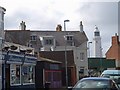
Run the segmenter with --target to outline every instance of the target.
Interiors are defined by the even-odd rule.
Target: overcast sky
[[[5,17],[5,26],[4,28],[8,30],[19,29],[19,23],[20,25],[21,21],[25,21],[27,26],[26,29],[35,30],[55,30],[57,24],[61,24],[63,27],[63,23],[65,19],[69,19],[70,21],[71,22],[67,22],[66,26],[68,31],[78,31],[79,29],[79,25],[81,20],[82,21],[84,26],[84,30],[89,40],[89,41],[93,41],[93,36],[95,25],[99,28],[101,36],[102,45],[103,51],[103,56],[105,56],[105,54],[110,47],[111,45],[111,37],[115,35],[115,33],[118,33],[118,1],[120,0],[0,0],[0,6],[6,8]],[[93,46],[91,43],[90,47],[91,51],[91,57],[93,54]]]

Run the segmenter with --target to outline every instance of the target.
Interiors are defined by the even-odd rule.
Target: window
[[[68,46],[74,46],[73,35],[66,35],[65,37],[66,43]]]
[[[84,60],[84,53],[80,53],[80,60]]]
[[[23,83],[34,83],[35,80],[33,79],[35,79],[34,74],[35,73],[34,66],[25,65],[27,66],[23,66],[21,70],[22,77],[21,75],[22,84]]]
[[[50,64],[50,69],[53,69],[58,70],[59,69],[59,65],[55,64]]]
[[[55,40],[54,36],[40,36],[40,40],[43,47],[47,47],[45,46],[50,47],[48,46],[52,47],[50,46],[55,46]],[[49,50],[50,50],[50,49],[49,48]]]
[[[65,36],[67,41],[73,41],[73,35],[67,35]]]
[[[20,84],[20,65],[15,65],[11,64],[10,74],[11,78],[11,85]]]
[[[80,68],[79,73],[84,73],[84,68]]]
[[[95,36],[100,36],[99,32],[95,32]]]
[[[35,35],[31,35],[33,36],[30,36],[31,41],[36,41],[37,40],[37,36]]]
[[[29,47],[33,47],[31,43],[28,43],[27,46]]]
[[[24,66],[11,64],[10,67],[10,84],[13,85],[21,84],[30,83],[34,83],[35,81],[35,66],[27,65]]]
[[[73,40],[73,37],[71,36],[67,36],[67,40],[69,41]]]
[[[48,45],[53,45],[53,39],[45,39],[45,43],[43,44]]]

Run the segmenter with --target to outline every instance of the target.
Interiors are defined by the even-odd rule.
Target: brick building
[[[120,67],[120,46],[119,37],[116,33],[115,36],[112,37],[112,44],[108,51],[107,50],[106,57],[108,59],[115,59],[116,60],[115,63],[116,61],[116,66],[117,68]]]

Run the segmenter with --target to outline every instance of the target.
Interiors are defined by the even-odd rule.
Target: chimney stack
[[[26,27],[25,22],[22,21],[20,24],[20,30],[26,30]]]
[[[80,21],[80,32],[83,32],[83,28],[82,21]]]
[[[112,37],[112,45],[118,45],[119,43],[119,37],[116,33],[115,36]]]
[[[56,31],[62,31],[62,27],[59,23],[56,28]]]

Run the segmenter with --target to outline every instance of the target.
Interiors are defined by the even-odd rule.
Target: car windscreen
[[[77,83],[74,87],[75,88],[110,88],[110,84],[109,80],[84,80],[82,81]]]
[[[102,77],[105,77],[113,79],[115,82],[120,84],[120,74],[103,74]]]

